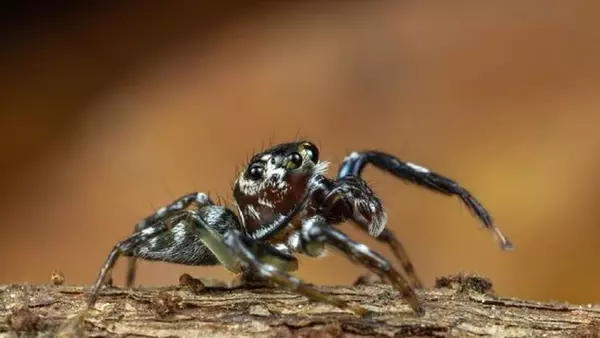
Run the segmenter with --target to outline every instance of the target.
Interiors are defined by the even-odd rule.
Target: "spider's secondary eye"
[[[319,151],[317,147],[313,144],[309,142],[308,142],[303,145],[303,148],[309,158],[313,163],[317,163],[319,159]]]
[[[251,165],[247,172],[247,176],[251,179],[254,180],[258,180],[262,178],[264,174],[264,170],[262,166],[258,165]]]
[[[300,167],[302,164],[303,160],[302,156],[298,153],[296,152],[292,152],[288,157],[285,165],[287,169],[294,169]]]

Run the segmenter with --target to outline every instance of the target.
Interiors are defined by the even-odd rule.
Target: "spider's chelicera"
[[[458,196],[475,216],[497,237],[502,249],[512,249],[512,244],[493,223],[492,218],[479,202],[466,190],[452,180],[415,164],[403,161],[391,155],[377,151],[352,152],[340,166],[336,179],[324,177],[329,163],[319,159],[319,149],[307,140],[273,146],[253,156],[234,184],[233,193],[237,214],[225,207],[215,204],[205,193],[195,192],[183,196],[139,222],[131,236],[115,245],[102,269],[89,298],[88,308],[93,307],[98,298],[99,292],[119,256],[130,257],[126,285],[133,286],[137,259],[151,260],[198,266],[222,265],[231,271],[266,279],[280,286],[302,294],[313,300],[329,303],[362,315],[367,312],[364,308],[349,304],[334,296],[324,294],[289,273],[299,268],[294,253],[316,257],[323,256],[327,245],[337,249],[351,260],[366,267],[392,284],[402,295],[417,314],[422,315],[424,310],[414,290],[422,285],[405,250],[392,231],[386,228],[387,218],[380,200],[361,177],[365,165],[369,163],[404,180],[443,194]],[[404,270],[405,277],[384,257],[344,234],[336,225],[349,221],[389,246]]]

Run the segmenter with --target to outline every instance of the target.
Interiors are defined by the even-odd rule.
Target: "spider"
[[[355,263],[361,264],[390,283],[409,304],[416,314],[423,315],[424,309],[415,292],[422,285],[403,246],[391,230],[386,228],[387,217],[380,200],[361,177],[366,164],[371,164],[404,180],[443,194],[458,196],[468,208],[498,240],[502,249],[509,250],[513,245],[494,224],[490,215],[470,193],[455,182],[430,170],[379,151],[352,152],[341,164],[336,179],[324,177],[330,162],[320,160],[318,147],[312,142],[304,140],[276,145],[254,155],[234,183],[233,194],[237,214],[230,209],[214,203],[206,193],[196,192],[182,196],[136,224],[134,233],[113,247],[90,294],[88,309],[96,303],[101,288],[120,255],[129,258],[126,286],[131,287],[134,283],[137,259],[142,259],[198,266],[222,265],[232,272],[255,276],[301,294],[313,300],[328,303],[364,316],[368,311],[360,306],[353,306],[332,295],[323,294],[318,289],[289,274],[299,268],[295,253],[315,257],[323,256],[327,246],[337,249]],[[387,244],[404,270],[406,278],[383,256],[347,236],[336,226],[348,220],[380,241]]]

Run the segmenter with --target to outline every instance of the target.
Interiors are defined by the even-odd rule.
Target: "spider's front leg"
[[[349,218],[363,230],[370,233],[379,241],[387,244],[390,248],[393,254],[400,263],[407,277],[410,281],[412,286],[416,288],[421,288],[424,286],[415,271],[414,266],[402,243],[400,242],[392,231],[386,228],[387,222],[387,216],[379,199],[375,194],[368,186],[364,180],[356,176],[349,175],[335,181],[327,183],[329,191],[324,200],[322,214],[326,217],[334,218],[338,215],[343,215],[343,218]]]
[[[411,307],[418,315],[422,316],[425,312],[414,290],[398,271],[394,269],[391,263],[378,253],[373,251],[366,246],[351,239],[341,231],[328,224],[324,217],[317,215],[303,221],[300,238],[302,247],[308,247],[315,244],[325,244],[330,245],[342,252],[353,261],[363,265],[378,275],[390,281],[394,288],[398,290],[407,301]]]
[[[215,206],[208,210],[211,214],[224,212],[230,216],[226,218],[213,216],[196,212],[185,212],[171,219],[177,225],[170,227],[163,223],[156,224],[130,237],[116,246],[109,256],[94,287],[88,303],[88,308],[92,307],[96,302],[101,285],[119,256],[123,254],[183,264],[191,264],[184,258],[196,251],[208,248],[213,256],[229,270],[236,273],[244,273],[263,278],[282,287],[301,294],[312,300],[327,303],[344,309],[348,309],[360,315],[365,315],[369,311],[359,306],[353,306],[335,296],[327,295],[286,272],[296,270],[298,265],[296,258],[269,245],[252,238],[238,230],[240,224],[231,212],[223,208]],[[186,246],[175,247],[165,246],[168,241],[169,233],[175,229],[180,229],[181,238],[195,238],[199,239]],[[288,223],[294,217],[286,216],[277,218],[272,224],[275,229],[281,223]],[[201,256],[197,265],[207,265],[207,257]]]
[[[272,247],[257,241],[238,230],[230,230],[225,235],[225,242],[229,248],[243,263],[246,268],[252,274],[270,281],[288,290],[301,294],[314,301],[326,303],[343,309],[347,309],[363,317],[370,312],[361,306],[354,306],[335,296],[325,294],[298,278],[287,273],[286,269],[282,269],[271,263],[266,263],[266,260],[270,262],[275,258],[282,255],[283,253],[274,254],[277,250]]]
[[[143,219],[134,226],[134,234],[139,232],[167,218],[192,206],[199,208],[209,205],[215,205],[206,193],[200,192],[194,192],[182,196],[169,204],[160,208],[151,215]],[[130,288],[134,284],[136,275],[137,265],[137,257],[132,256],[128,258],[128,262],[125,286]]]
[[[421,166],[409,162],[405,162],[389,154],[377,151],[366,151],[362,152],[353,152],[345,159],[338,172],[338,178],[344,178],[350,176],[360,177],[365,166],[369,163],[403,180],[449,196],[458,196],[472,213],[482,222],[483,226],[494,234],[503,250],[510,250],[514,247],[511,242],[494,223],[492,218],[485,208],[481,204],[471,193],[454,181]]]

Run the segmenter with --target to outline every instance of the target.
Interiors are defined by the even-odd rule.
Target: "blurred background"
[[[365,174],[388,208],[389,226],[399,234],[426,285],[432,286],[436,277],[468,270],[490,277],[500,295],[584,303],[600,302],[600,178],[600,90],[600,3],[592,1],[387,2],[268,2],[255,0],[242,2],[81,2],[59,6],[47,3],[6,2],[1,14],[0,89],[0,184],[2,188],[0,216],[0,283],[48,283],[55,268],[65,273],[67,283],[92,284],[112,245],[130,234],[136,221],[183,193],[199,190],[231,199],[231,184],[239,167],[252,152],[269,144],[307,137],[320,145],[322,156],[338,164],[351,150],[377,148],[437,171],[460,182],[488,208],[515,245],[515,251],[505,253],[456,198],[448,198],[403,183],[372,168]],[[316,284],[350,284],[364,271],[334,252],[325,260],[303,259],[298,275]],[[220,268],[202,268],[143,262],[139,268],[139,284],[176,284],[181,273],[230,280],[233,276]],[[348,233],[390,256],[387,248],[348,225]],[[123,260],[115,269],[115,283],[122,286],[125,266]]]

